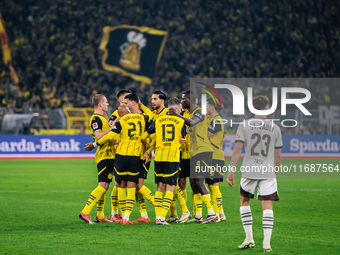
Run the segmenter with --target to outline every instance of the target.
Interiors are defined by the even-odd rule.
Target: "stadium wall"
[[[95,154],[95,150],[91,152],[86,152],[83,148],[86,143],[92,142],[92,135],[8,135],[0,135],[0,159],[47,159],[51,158],[76,159],[93,159]],[[283,143],[282,156],[287,158],[292,157],[302,158],[300,157],[311,158],[319,157],[324,158],[340,158],[340,136],[334,135],[283,135]],[[226,135],[226,139],[223,148],[224,154],[227,159],[231,157],[234,146],[235,135]]]

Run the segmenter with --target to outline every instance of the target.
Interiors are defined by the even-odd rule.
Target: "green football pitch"
[[[120,225],[119,223],[112,223],[89,225],[79,219],[78,214],[87,201],[90,193],[97,185],[97,174],[94,160],[1,160],[0,168],[0,254],[146,254],[262,254],[262,214],[260,202],[252,199],[251,205],[253,216],[253,230],[256,247],[252,250],[240,250],[236,247],[244,240],[244,233],[239,214],[239,179],[237,179],[233,188],[228,187],[226,182],[222,183],[220,188],[223,196],[223,205],[227,218],[226,222],[203,225],[194,223],[174,224],[167,226],[154,225],[155,219],[153,207],[146,201],[151,223],[147,224]],[[278,178],[278,184],[280,201],[274,203],[274,226],[271,245],[274,254],[340,254],[340,204],[340,179],[335,177],[328,178]],[[339,164],[338,159],[286,159],[282,161],[283,165],[312,163]],[[145,184],[155,193],[152,169],[150,169],[149,177]],[[110,199],[108,194],[104,212],[108,218],[110,211]],[[132,220],[140,217],[136,205],[131,216]],[[96,208],[94,207],[91,214],[95,218]],[[189,198],[188,206],[191,211],[192,206]],[[191,193],[188,186],[188,198]]]

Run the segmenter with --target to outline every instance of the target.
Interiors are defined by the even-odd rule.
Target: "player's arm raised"
[[[173,115],[180,118],[184,120],[186,125],[193,126],[202,121],[201,119],[195,116],[192,118],[187,118],[181,115],[176,113],[176,112],[173,108],[169,108],[169,112],[168,113],[169,115]]]

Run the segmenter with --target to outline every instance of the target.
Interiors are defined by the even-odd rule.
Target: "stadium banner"
[[[37,136],[33,135],[0,135],[0,159],[9,159],[30,158],[34,159],[39,158],[59,158],[82,159],[93,159],[95,154],[95,150],[88,152],[84,151],[85,144],[93,141],[92,136],[90,135],[41,135]]]
[[[282,157],[291,158],[310,158],[340,158],[340,136],[334,135],[283,135],[282,138],[283,142],[282,153]],[[236,135],[228,134],[223,145],[223,151],[226,158],[230,158],[233,152],[235,144],[235,139]]]
[[[87,152],[83,149],[86,143],[92,142],[92,135],[41,135],[37,136],[33,135],[0,135],[0,159],[32,158],[48,158],[93,159],[96,151]],[[319,157],[322,158],[340,158],[340,136],[332,135],[283,135],[283,140],[282,157],[311,158]],[[232,154],[235,144],[235,135],[231,134],[227,134],[223,147],[223,151],[226,158],[230,158]]]
[[[160,60],[167,37],[168,33],[167,32],[147,27],[141,27],[125,25],[121,25],[112,27],[108,26],[103,28],[103,37],[99,48],[104,52],[102,58],[102,65],[106,70],[121,73],[143,83],[151,84],[156,68]]]

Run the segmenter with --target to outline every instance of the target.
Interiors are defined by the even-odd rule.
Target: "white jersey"
[[[268,179],[275,178],[274,159],[274,153],[275,149],[283,148],[281,130],[273,121],[264,119],[253,118],[246,121],[246,125],[239,125],[237,132],[235,142],[242,142],[245,146],[245,154],[242,165],[241,170],[243,178],[256,179]]]

